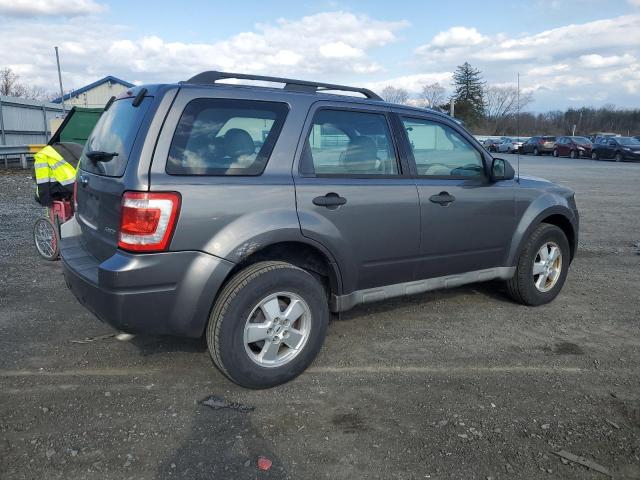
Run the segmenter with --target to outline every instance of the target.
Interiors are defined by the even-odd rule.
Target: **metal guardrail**
[[[34,154],[44,147],[44,145],[0,145],[0,158],[4,158],[4,164],[6,169],[10,165],[8,164],[18,160],[23,169],[28,169],[28,159],[33,157]]]

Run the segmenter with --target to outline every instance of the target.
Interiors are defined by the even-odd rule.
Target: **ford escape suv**
[[[271,387],[296,377],[313,361],[323,342],[331,312],[342,312],[359,304],[475,282],[498,279],[505,280],[510,297],[531,307],[553,301],[562,287],[577,246],[578,216],[573,192],[542,179],[518,177],[507,161],[493,157],[462,127],[448,116],[433,111],[386,103],[366,89],[270,77],[206,72],[178,84],[137,86],[111,101],[88,140],[80,160],[76,190],[76,216],[62,227],[61,253],[66,283],[80,302],[104,321],[123,331],[206,338],[213,362],[229,379],[249,388]],[[220,83],[227,78],[285,84],[283,88]]]

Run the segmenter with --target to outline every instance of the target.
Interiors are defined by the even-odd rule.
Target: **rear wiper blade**
[[[119,155],[119,152],[114,152],[96,151],[90,150],[85,153],[86,157],[92,160],[92,161],[107,162],[111,161],[114,157]]]

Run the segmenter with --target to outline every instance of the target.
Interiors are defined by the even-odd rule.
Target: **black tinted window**
[[[133,98],[127,98],[115,101],[107,111],[102,114],[86,143],[79,164],[80,169],[96,174],[107,176],[122,176],[125,170],[132,147],[143,118],[151,102],[151,97],[145,97],[140,105],[136,107],[132,106]],[[98,161],[89,159],[85,154],[90,151],[99,151],[109,153],[116,153],[117,155],[103,157],[106,161]]]
[[[258,175],[263,172],[281,129],[288,110],[287,105],[282,103],[241,100],[213,99],[196,99],[189,103],[182,114],[172,141],[166,167],[167,173],[181,175]]]
[[[315,115],[305,150],[303,161],[303,173],[310,173],[332,175],[398,175],[397,161],[386,117],[382,114],[335,110],[321,110]]]

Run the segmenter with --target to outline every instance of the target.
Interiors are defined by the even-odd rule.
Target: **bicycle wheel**
[[[59,240],[57,230],[56,228],[49,219],[44,217],[39,219],[35,222],[34,229],[34,241],[39,254],[45,259],[51,261],[56,260],[59,255]]]

